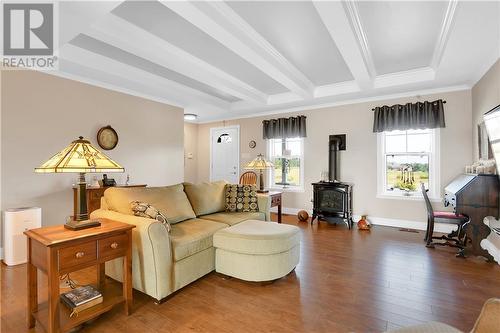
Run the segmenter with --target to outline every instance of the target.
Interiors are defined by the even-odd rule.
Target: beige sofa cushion
[[[225,210],[225,189],[226,181],[217,181],[215,182],[206,182],[199,184],[184,183],[184,189],[191,204],[193,209],[197,216],[220,212]]]
[[[166,216],[169,223],[171,224],[190,219],[195,218],[196,216],[183,189],[183,184],[174,185],[165,187],[121,188],[117,187],[107,189],[104,193],[108,208],[110,210],[125,214],[132,215],[131,202],[136,201],[146,202],[159,210]]]
[[[248,220],[227,228],[217,231],[213,238],[213,245],[215,248],[237,253],[255,255],[262,255],[275,254],[285,252],[300,244],[300,237],[299,228],[295,226],[286,224],[280,224],[273,222],[267,222],[255,220]]]
[[[234,225],[246,220],[260,220],[265,221],[265,213],[261,212],[225,212],[221,213],[217,213],[208,215],[204,215],[199,218],[220,222],[230,225]]]
[[[197,253],[209,248],[213,246],[213,233],[228,226],[226,224],[200,219],[192,219],[173,225],[170,234],[171,241],[174,261],[178,261]]]

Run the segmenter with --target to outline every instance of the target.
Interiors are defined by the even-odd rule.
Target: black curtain
[[[422,129],[433,128],[445,128],[445,120],[443,102],[440,98],[439,100],[431,102],[425,101],[426,102],[408,103],[404,105],[399,105],[376,107],[374,111],[374,117],[373,132],[380,132],[396,130]]]
[[[296,117],[282,118],[266,120],[263,121],[263,139],[291,138],[298,137],[306,137],[306,116],[301,115]]]

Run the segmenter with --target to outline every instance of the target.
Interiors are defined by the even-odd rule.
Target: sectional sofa
[[[247,220],[270,220],[270,198],[266,195],[258,195],[259,212],[243,212],[231,213],[225,212],[225,181],[196,184],[185,183],[162,187],[128,188],[110,188],[106,190],[101,201],[101,208],[91,213],[91,218],[106,218],[135,225],[133,232],[133,265],[133,288],[149,295],[159,302],[164,298],[215,269],[215,250],[213,246],[213,234],[217,231]],[[130,203],[135,200],[150,204],[164,213],[171,225],[171,231],[163,224],[153,219],[134,216]],[[106,262],[106,274],[116,280],[122,281],[122,259]]]

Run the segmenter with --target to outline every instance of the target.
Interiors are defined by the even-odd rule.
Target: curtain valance
[[[282,118],[266,120],[263,121],[263,139],[289,138],[300,137],[306,137],[306,116],[301,115],[296,117]]]
[[[441,128],[445,127],[445,122],[444,109],[443,104],[446,102],[440,99],[432,102],[424,101],[426,102],[408,103],[404,105],[399,105],[376,107],[374,110],[374,117],[373,132],[380,132],[396,130],[422,129],[431,128]]]

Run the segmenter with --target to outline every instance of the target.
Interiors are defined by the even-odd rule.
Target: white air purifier
[[[41,208],[37,207],[24,207],[22,208],[18,208],[8,209],[4,211],[4,216],[3,220],[4,228],[3,238],[4,252],[4,263],[9,266],[27,263],[27,237],[22,233],[27,230],[41,227]]]

